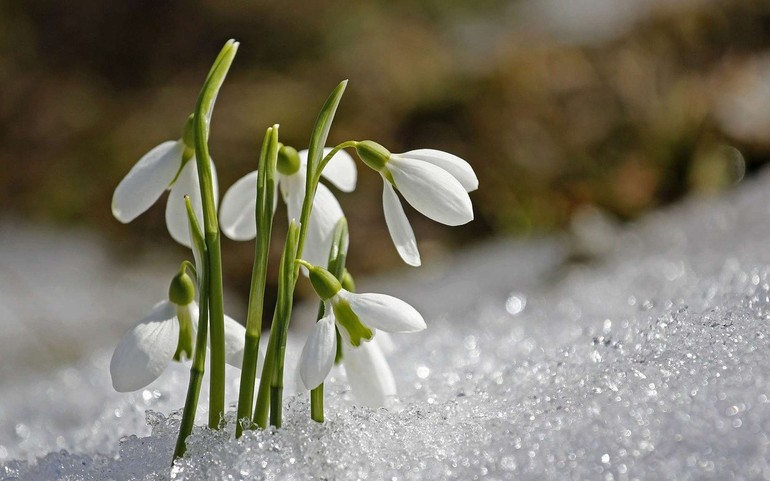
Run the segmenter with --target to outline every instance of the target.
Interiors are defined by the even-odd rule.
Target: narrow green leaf
[[[208,146],[208,138],[210,122],[216,97],[228,72],[238,48],[238,43],[231,40],[225,44],[210,71],[197,100],[193,120],[195,150],[203,213],[203,227],[206,244],[208,297],[210,314],[210,334],[211,360],[210,365],[209,428],[218,428],[225,411],[225,359],[224,302],[222,272],[221,249],[211,159]]]
[[[212,113],[217,96],[237,52],[239,43],[231,39],[222,49],[210,71],[197,100],[193,118],[193,128],[195,140],[195,149],[201,192],[204,216],[204,232],[209,233],[218,232],[218,226],[213,189],[213,181],[210,154],[208,144],[208,138]]]
[[[337,108],[347,85],[348,80],[344,80],[335,88],[327,99],[320,112],[316,120],[311,136],[308,155],[308,165],[314,174],[320,161]]]
[[[186,439],[192,432],[200,391],[205,365],[208,337],[208,270],[205,242],[188,196],[185,201],[193,245],[193,253],[195,257],[197,278],[199,294],[199,316],[196,343],[191,366],[187,394],[180,425],[180,429],[175,447],[173,458],[175,460],[183,456],[186,450]]]
[[[278,302],[276,308],[276,313],[271,330],[275,329],[276,339],[270,384],[270,421],[273,426],[280,427],[282,423],[282,409],[285,351],[293,304],[293,294],[296,281],[295,259],[300,227],[296,222],[292,221],[289,227],[279,270],[279,283]]]
[[[256,214],[257,236],[247,315],[244,354],[242,366],[237,411],[236,437],[241,437],[243,430],[242,422],[251,418],[259,348],[261,333],[269,249],[273,219],[273,196],[275,189],[275,173],[278,151],[278,124],[268,128],[262,146],[258,167]]]

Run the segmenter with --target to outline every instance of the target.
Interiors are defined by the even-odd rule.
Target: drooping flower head
[[[400,154],[392,154],[385,147],[372,141],[364,141],[356,143],[356,149],[359,156],[368,166],[381,174],[384,182],[383,205],[386,222],[391,236],[398,252],[406,263],[413,266],[419,266],[421,261],[413,231],[394,189],[398,190],[413,207],[428,218],[446,225],[455,226],[470,222],[474,217],[471,200],[468,193],[478,188],[478,180],[471,166],[464,160],[450,153],[431,149],[419,149]]]
[[[225,235],[234,240],[249,240],[256,237],[255,205],[257,200],[257,171],[253,171],[236,181],[224,195],[220,212],[220,224]],[[344,215],[338,202],[330,190],[324,185],[319,183],[313,202],[313,206],[309,222],[303,256],[312,263],[323,263],[328,256],[335,225]],[[308,151],[304,150],[298,152],[291,147],[282,145],[279,150],[277,166],[277,183],[282,197],[287,206],[289,220],[299,220],[305,195],[306,170]],[[357,178],[357,171],[352,157],[344,151],[338,151],[331,159],[320,175],[344,192],[351,192],[355,189]],[[332,149],[326,148],[323,155],[330,153]]]
[[[174,141],[165,141],[151,150],[136,163],[118,185],[114,192],[112,202],[112,211],[115,218],[124,224],[130,222],[150,208],[160,197],[165,190],[170,190],[165,215],[168,230],[172,238],[180,244],[190,247],[187,218],[185,209],[184,196],[189,196],[200,224],[203,219],[202,205],[192,130],[192,115],[186,124],[182,138]],[[217,198],[218,185],[216,179],[216,171],[212,162],[213,187],[215,199]]]
[[[357,294],[344,289],[336,278],[328,270],[302,262],[309,271],[309,277],[315,291],[324,302],[325,316],[317,322],[307,340],[300,359],[300,375],[303,383],[307,389],[313,389],[322,383],[332,368],[337,350],[335,326],[344,342],[343,352],[354,351],[352,359],[353,375],[359,381],[364,377],[361,368],[365,371],[370,370],[371,381],[388,384],[378,392],[389,392],[394,384],[387,376],[393,377],[389,369],[385,370],[381,365],[385,362],[381,352],[364,345],[373,339],[377,330],[388,332],[416,332],[426,328],[425,321],[416,309],[402,300],[384,294],[370,293]]]
[[[181,272],[171,281],[168,299],[157,303],[147,316],[140,320],[122,337],[113,354],[110,365],[110,372],[114,389],[119,392],[129,392],[143,388],[158,378],[173,360],[180,361],[191,358],[193,354],[193,342],[198,321],[198,307],[194,300],[195,287],[192,279],[185,272]],[[245,329],[236,321],[225,315],[225,333],[226,359],[228,363],[239,368],[242,364]]]

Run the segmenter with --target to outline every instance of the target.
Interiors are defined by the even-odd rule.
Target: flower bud
[[[170,284],[168,294],[171,302],[179,306],[185,306],[189,304],[194,300],[195,292],[195,284],[192,278],[184,271],[182,271],[173,278]]]
[[[290,146],[281,145],[278,152],[277,163],[276,167],[279,173],[287,176],[295,174],[300,169],[300,159],[297,150]]]
[[[342,288],[340,283],[332,273],[318,266],[309,267],[309,278],[314,289],[322,300],[328,300],[335,296]]]
[[[391,154],[385,147],[373,141],[365,140],[356,143],[356,150],[358,155],[365,164],[377,172],[382,171],[390,158]]]

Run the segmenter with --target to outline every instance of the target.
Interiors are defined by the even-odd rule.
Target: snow
[[[592,263],[570,263],[564,239],[543,239],[527,242],[499,241],[478,246],[443,265],[399,272],[386,277],[360,281],[359,289],[397,295],[421,309],[430,327],[424,333],[394,336],[396,350],[389,358],[399,389],[399,400],[389,409],[372,410],[354,405],[340,369],[326,385],[326,424],[309,421],[307,395],[287,396],[283,429],[251,432],[235,441],[233,417],[222,432],[198,428],[190,439],[187,456],[171,468],[170,459],[187,381],[187,366],[177,364],[146,390],[131,394],[112,393],[107,368],[111,347],[118,339],[101,330],[87,336],[94,352],[54,370],[4,377],[0,403],[0,478],[30,480],[153,479],[539,479],[634,480],[770,479],[770,248],[770,172],[764,172],[720,197],[693,199],[620,230],[608,229],[611,240]],[[314,308],[298,309],[286,367],[295,362]],[[234,401],[237,370],[231,370],[227,402]],[[13,331],[17,345],[25,346],[23,331]]]

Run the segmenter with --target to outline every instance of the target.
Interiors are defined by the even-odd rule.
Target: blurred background
[[[705,195],[731,187],[770,160],[770,8],[765,1],[652,0],[386,1],[363,2],[327,1],[297,3],[278,1],[58,1],[0,2],[0,216],[40,225],[96,231],[108,240],[108,257],[127,265],[141,252],[162,250],[181,260],[187,253],[167,237],[163,201],[129,225],[119,224],[110,213],[112,190],[135,162],[159,142],[178,138],[212,60],[226,39],[237,38],[242,46],[216,106],[210,145],[219,169],[221,193],[255,166],[264,128],[280,122],[282,142],[305,149],[316,114],[331,89],[342,79],[351,79],[329,141],[374,139],[396,153],[422,147],[450,151],[470,161],[480,178],[480,189],[472,194],[477,220],[458,229],[438,225],[406,207],[426,265],[458,248],[494,236],[537,236],[568,228],[581,233],[581,219],[601,217],[601,225],[625,222],[686,195]],[[357,276],[402,266],[384,225],[380,176],[360,168],[358,190],[338,197],[351,224],[350,270]],[[227,288],[246,296],[254,245],[224,240]],[[273,255],[277,258],[286,218],[279,213]]]

